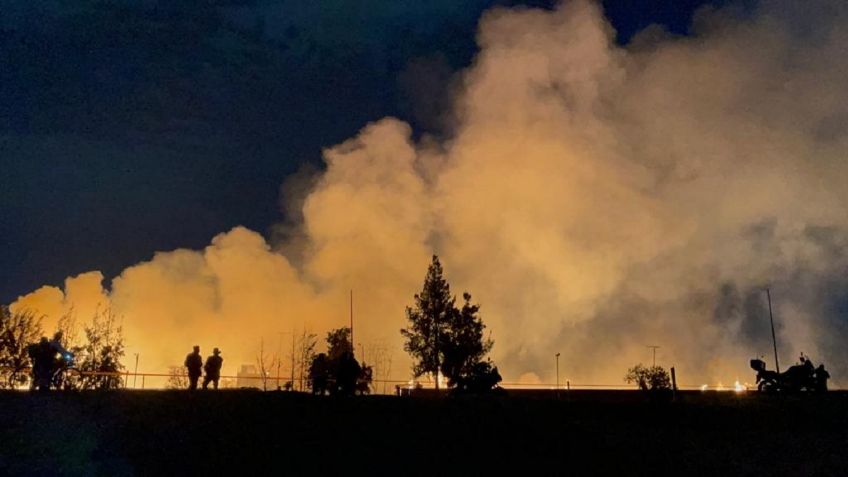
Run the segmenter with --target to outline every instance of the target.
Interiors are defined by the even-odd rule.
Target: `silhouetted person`
[[[32,370],[33,388],[41,391],[45,391],[49,390],[56,364],[55,357],[56,352],[46,337],[42,337],[38,343],[29,345],[27,350],[33,365]]]
[[[220,355],[220,351],[218,348],[214,348],[213,355],[208,357],[204,366],[205,375],[204,380],[202,385],[203,389],[207,389],[209,383],[212,382],[214,389],[218,390],[218,385],[220,377],[220,372],[223,360]]]
[[[54,335],[52,339],[49,343],[53,350],[60,355],[59,359],[69,360],[73,358],[73,354],[69,351],[62,345],[63,333],[62,331],[57,331]]]
[[[200,377],[203,366],[203,361],[200,352],[200,346],[193,346],[193,352],[187,355],[184,364],[187,369],[189,380],[189,390],[196,390],[198,381]]]
[[[816,391],[823,392],[827,391],[827,382],[830,377],[830,375],[825,369],[823,364],[821,364],[816,368],[815,373]]]
[[[52,349],[52,355],[54,360],[53,369],[51,375],[51,382],[54,374],[62,368],[68,367],[73,365],[74,358],[74,354],[68,350],[62,345],[63,333],[62,331],[57,331],[49,342],[50,346]],[[58,384],[54,382],[53,384]]]
[[[809,358],[809,357],[803,355],[803,352],[800,359],[804,370],[808,374],[812,375],[815,369],[813,364]]]

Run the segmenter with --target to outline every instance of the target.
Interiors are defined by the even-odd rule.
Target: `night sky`
[[[65,277],[89,270],[102,270],[108,279],[158,250],[204,247],[213,235],[240,224],[265,233],[284,217],[279,198],[282,181],[305,163],[320,167],[321,149],[352,136],[369,121],[392,115],[412,123],[416,134],[444,134],[451,76],[471,62],[476,50],[473,34],[482,11],[497,4],[528,4],[550,8],[552,2],[442,1],[428,2],[397,0],[297,2],[268,0],[86,1],[0,0],[0,277],[0,304],[45,284],[60,284]],[[602,2],[622,44],[646,26],[656,23],[677,34],[687,35],[694,12],[708,2],[693,0],[618,0]]]

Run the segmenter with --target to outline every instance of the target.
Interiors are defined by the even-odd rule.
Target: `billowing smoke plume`
[[[319,332],[347,324],[348,290],[354,289],[357,342],[387,339],[395,351],[394,377],[409,377],[398,331],[404,324],[403,310],[420,286],[431,253],[440,254],[455,292],[470,290],[496,343],[492,356],[508,380],[553,379],[554,353],[562,352],[562,374],[575,382],[619,383],[627,366],[652,359],[647,345],[659,345],[658,364],[675,365],[683,384],[751,379],[746,359],[763,354],[772,362],[765,287],[771,287],[782,358],[789,362],[802,351],[829,365],[838,382],[848,374],[848,302],[845,249],[848,244],[848,55],[848,9],[839,1],[764,1],[754,10],[703,10],[696,16],[693,36],[678,39],[651,27],[625,47],[614,44],[614,33],[595,3],[577,0],[550,11],[523,9],[490,11],[480,21],[478,58],[462,77],[464,87],[454,103],[455,127],[449,140],[413,142],[409,125],[389,118],[367,125],[357,137],[325,151],[326,168],[295,201],[303,219],[282,243],[270,245],[258,234],[239,227],[219,236],[203,251],[171,251],[125,270],[105,293],[96,272],[68,280],[64,292],[48,286],[20,299],[16,305],[34,307],[54,316],[72,304],[78,311],[107,300],[123,318],[131,353],[140,351],[151,369],[177,363],[193,343],[223,347],[230,366],[253,360],[260,338],[273,343],[279,332],[306,325]]]

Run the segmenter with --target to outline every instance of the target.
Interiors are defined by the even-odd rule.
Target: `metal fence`
[[[111,376],[122,380],[122,389],[167,389],[169,380],[183,380],[187,387],[188,379],[187,373],[132,372],[128,371],[112,372],[78,371],[81,376]],[[253,375],[237,374],[235,375],[221,375],[219,383],[221,388],[255,388],[263,390],[291,389],[301,391],[305,390],[297,378],[293,384],[290,375]],[[505,389],[546,390],[630,390],[635,389],[634,385],[598,383],[572,383],[569,379],[559,383],[529,382],[501,382],[500,386]],[[390,379],[372,379],[371,394],[397,394],[400,389],[435,389],[435,382],[425,380],[421,381]],[[737,382],[729,385],[719,384],[678,384],[676,389],[692,391],[741,392],[755,391],[757,386],[747,383],[741,384]],[[30,368],[18,369],[18,373],[30,373]],[[836,391],[841,388],[831,388]]]

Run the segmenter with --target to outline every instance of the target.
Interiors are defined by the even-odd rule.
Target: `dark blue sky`
[[[549,8],[553,2],[374,0],[333,0],[310,2],[246,0],[76,1],[0,0],[0,267],[0,303],[5,303],[43,284],[59,284],[67,276],[97,268],[111,278],[126,266],[151,257],[154,251],[205,245],[213,235],[239,224],[264,232],[283,218],[279,205],[280,183],[304,163],[320,164],[320,149],[350,137],[367,122],[390,114],[412,122],[417,132],[440,133],[450,75],[469,64],[475,52],[474,33],[481,11],[496,4],[527,4]],[[693,12],[706,1],[694,0],[610,0],[602,3],[623,44],[645,26],[658,22],[677,34],[687,34]]]

